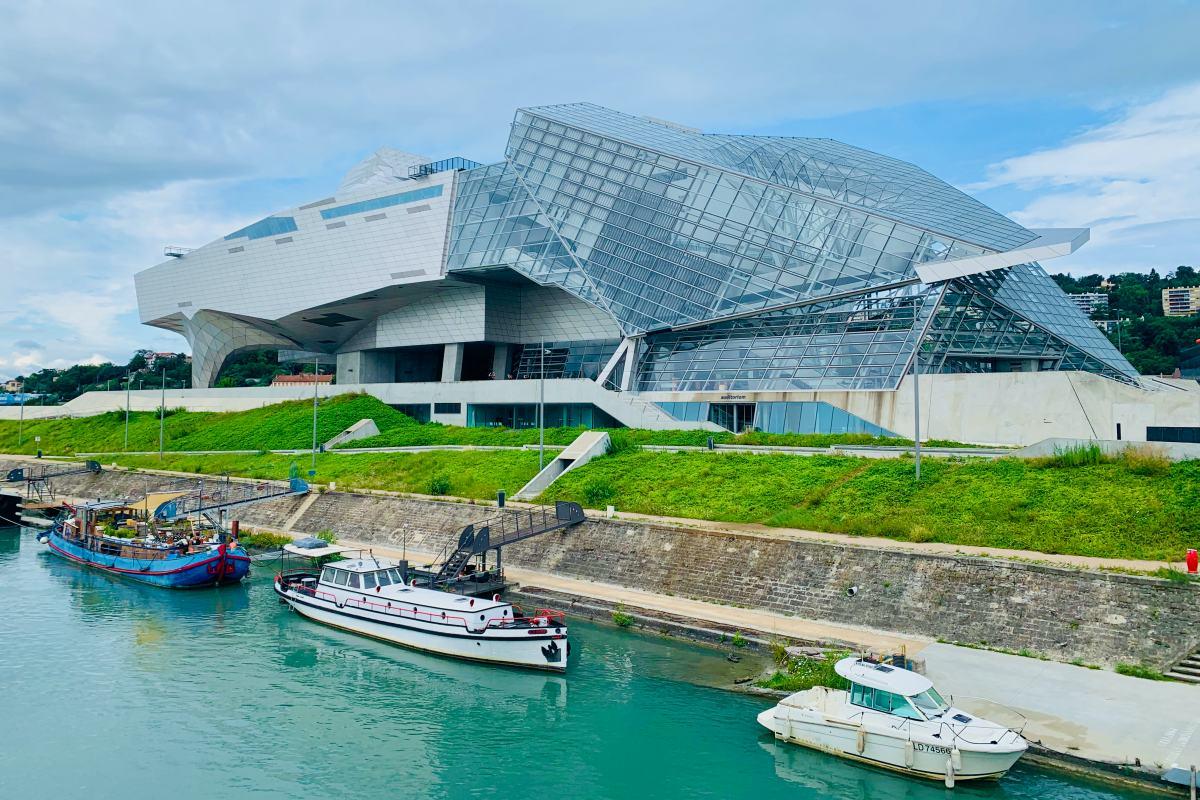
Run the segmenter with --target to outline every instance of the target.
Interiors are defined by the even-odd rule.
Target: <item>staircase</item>
[[[505,545],[515,543],[542,534],[580,524],[585,518],[582,507],[574,502],[558,501],[553,508],[544,506],[525,509],[501,509],[499,514],[481,523],[469,525],[461,532],[456,548],[439,568],[432,580],[433,586],[452,581],[460,575],[471,558],[492,549],[499,551]]]
[[[1168,677],[1178,681],[1196,684],[1200,684],[1200,648],[1198,648],[1164,673]]]

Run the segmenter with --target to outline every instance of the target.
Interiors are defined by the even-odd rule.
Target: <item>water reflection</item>
[[[22,534],[24,529],[16,527],[4,527],[0,526],[0,563],[14,560],[18,557],[21,546]]]

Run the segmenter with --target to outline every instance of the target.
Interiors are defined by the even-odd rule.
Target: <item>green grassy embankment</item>
[[[300,400],[239,412],[211,413],[167,410],[164,447],[168,450],[256,450],[309,448],[312,441],[312,400]],[[124,448],[125,416],[122,410],[90,417],[24,421],[23,443],[18,447],[18,421],[0,420],[0,452],[33,454],[40,447],[46,455],[69,455],[79,452],[119,452]],[[318,442],[325,442],[360,419],[371,418],[384,433],[402,425],[416,426],[415,421],[369,395],[339,395],[320,401],[318,417]],[[129,451],[152,451],[158,449],[159,419],[157,412],[131,412],[129,428]]]
[[[611,437],[623,445],[706,446],[709,437],[719,444],[764,445],[798,447],[828,447],[832,445],[870,445],[897,446],[912,445],[912,440],[878,437],[863,434],[776,434],[749,432],[738,435],[726,431],[712,432],[697,430],[650,430],[621,428],[608,430]],[[435,445],[517,446],[537,444],[539,437],[538,429],[470,428],[435,424],[420,424],[411,421],[406,425],[397,425],[377,436],[346,443],[345,448]],[[548,428],[545,432],[546,445],[567,445],[587,428]],[[974,447],[948,441],[930,441],[925,446]]]
[[[918,542],[934,542],[1090,556],[1178,561],[1200,538],[1200,461],[1171,464],[1157,459],[1122,458],[1072,465],[1070,459],[922,460],[922,482],[914,484],[912,459],[871,459],[825,456],[675,454],[629,450],[593,460],[585,467],[562,476],[540,500],[574,499],[593,509],[612,503],[619,511],[797,528]]]
[[[443,495],[492,500],[501,489],[512,495],[538,472],[538,454],[534,451],[436,451],[421,453],[352,454],[345,455],[323,454],[317,456],[317,483],[337,482],[340,489],[367,489]],[[274,480],[286,479],[294,463],[305,477],[311,464],[310,455],[176,455],[168,454],[161,460],[155,455],[106,457],[104,462],[137,469],[158,469],[201,474],[227,475]]]

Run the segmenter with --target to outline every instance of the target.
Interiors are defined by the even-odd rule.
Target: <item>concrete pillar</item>
[[[337,384],[366,384],[395,382],[395,362],[392,354],[376,351],[353,351],[337,354]]]
[[[464,345],[463,343],[446,343],[444,347],[444,351],[441,378],[441,382],[457,382],[461,380]]]
[[[507,343],[496,343],[494,347],[492,370],[497,380],[503,380],[508,378],[508,363],[510,347]]]
[[[629,340],[629,345],[623,361],[620,384],[622,391],[631,391],[634,387],[634,383],[636,379],[636,370],[641,340],[640,338],[633,338]]]

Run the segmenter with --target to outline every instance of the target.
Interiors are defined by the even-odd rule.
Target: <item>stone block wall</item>
[[[506,564],[707,601],[769,610],[814,619],[1013,650],[1027,650],[1059,660],[1081,659],[1094,664],[1142,663],[1163,669],[1200,645],[1200,585],[1137,576],[1065,569],[999,559],[937,555],[752,534],[731,533],[598,518],[562,532],[548,534],[505,548]],[[437,554],[456,539],[462,528],[497,513],[487,505],[332,492],[317,496],[294,525],[296,531],[312,533],[329,528],[340,538]],[[89,497],[129,493],[156,480],[153,476],[107,472],[68,478],[57,484],[60,492]],[[238,513],[244,524],[281,529],[304,501],[294,498],[251,506]]]

